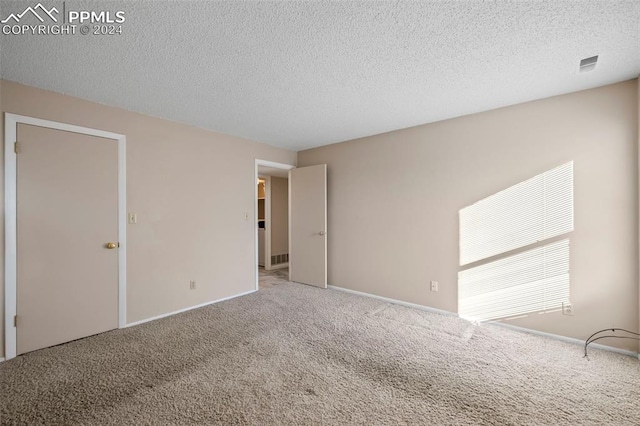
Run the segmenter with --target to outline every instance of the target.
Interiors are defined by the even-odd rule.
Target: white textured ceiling
[[[66,9],[126,11],[122,36],[1,36],[0,74],[2,78],[152,115],[296,150],[342,141],[635,78],[640,72],[640,1],[496,1],[288,2],[66,1]],[[1,18],[38,2],[1,2]],[[600,54],[595,71],[578,74],[579,59]],[[62,1],[40,0],[45,6],[62,8]]]

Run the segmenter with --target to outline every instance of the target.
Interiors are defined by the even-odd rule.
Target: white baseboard
[[[500,322],[489,322],[488,325],[496,326],[536,335],[579,345],[584,347],[586,341],[578,339],[531,329],[526,328]],[[595,343],[590,343],[587,348],[592,348],[614,352],[633,357],[640,357],[639,353],[635,352]]]
[[[328,288],[354,294],[372,298],[376,299],[390,303],[404,306],[438,314],[449,316],[453,316],[458,317],[458,314],[448,311],[417,304],[412,303],[399,300],[362,292],[348,289],[331,285],[328,285]]]
[[[0,357],[0,362],[4,362],[5,360],[5,358],[4,357]]]
[[[125,326],[125,328],[131,327],[145,323],[177,314],[199,308],[214,304],[228,300],[243,296],[256,292],[257,290],[254,289],[246,292],[207,302],[197,305],[167,313],[148,318],[130,323]]]
[[[380,296],[368,293],[357,291],[335,286],[329,285],[328,288],[367,297],[376,299],[390,303],[417,309],[442,315],[460,317],[457,313],[403,301]],[[487,322],[482,324],[502,327],[532,334],[538,335],[557,340],[579,345],[584,347],[585,341],[578,339],[540,331],[498,322]],[[636,357],[640,360],[640,353],[634,352],[600,344],[591,343],[589,347],[618,353],[629,356]]]

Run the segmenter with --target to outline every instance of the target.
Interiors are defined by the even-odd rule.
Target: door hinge
[[[16,153],[17,155],[18,151],[18,142],[15,142],[14,145],[14,153]]]
[[[18,319],[17,315],[14,315],[14,327],[17,327],[17,317]]]

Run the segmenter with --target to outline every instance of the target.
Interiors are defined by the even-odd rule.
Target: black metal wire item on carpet
[[[593,343],[594,341],[606,338],[630,339],[635,340],[640,340],[640,333],[633,332],[628,330],[617,328],[608,328],[599,331],[593,334],[585,341],[584,352],[584,357],[588,358],[587,350],[589,344]],[[614,333],[621,332],[628,333],[638,337],[629,336],[611,335],[607,335],[595,337],[600,334],[601,333],[609,331]]]

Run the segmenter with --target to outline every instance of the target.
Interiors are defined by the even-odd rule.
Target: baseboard
[[[531,334],[537,335],[578,345],[584,347],[586,341],[578,339],[555,334],[540,331],[517,326],[500,322],[491,322],[486,324],[491,325]],[[618,353],[629,356],[640,358],[640,354],[636,352],[631,351],[600,344],[590,343],[587,347]]]
[[[5,358],[4,357],[0,357],[0,362],[4,362],[5,360]]]
[[[131,327],[145,323],[163,318],[203,307],[221,302],[243,296],[256,292],[257,290],[254,289],[249,291],[208,302],[182,309],[141,320],[126,324],[125,328]]]
[[[279,264],[270,266],[270,270],[286,268],[288,268],[289,265],[287,261],[286,263]]]
[[[460,317],[457,313],[403,301],[389,298],[368,293],[357,291],[335,286],[329,285],[328,288],[379,300],[390,303],[417,309],[442,315]],[[481,324],[486,325],[497,326],[537,335],[574,344],[579,345],[584,347],[585,341],[578,339],[540,331],[498,322],[487,322]],[[636,357],[640,360],[640,353],[634,352],[600,344],[591,343],[588,347],[618,353],[629,356]]]
[[[458,314],[448,311],[403,301],[389,298],[368,293],[353,290],[335,286],[331,285],[328,285],[328,288],[345,292],[362,296],[376,299],[390,303],[404,306],[438,314],[449,316],[453,316],[458,317]]]

